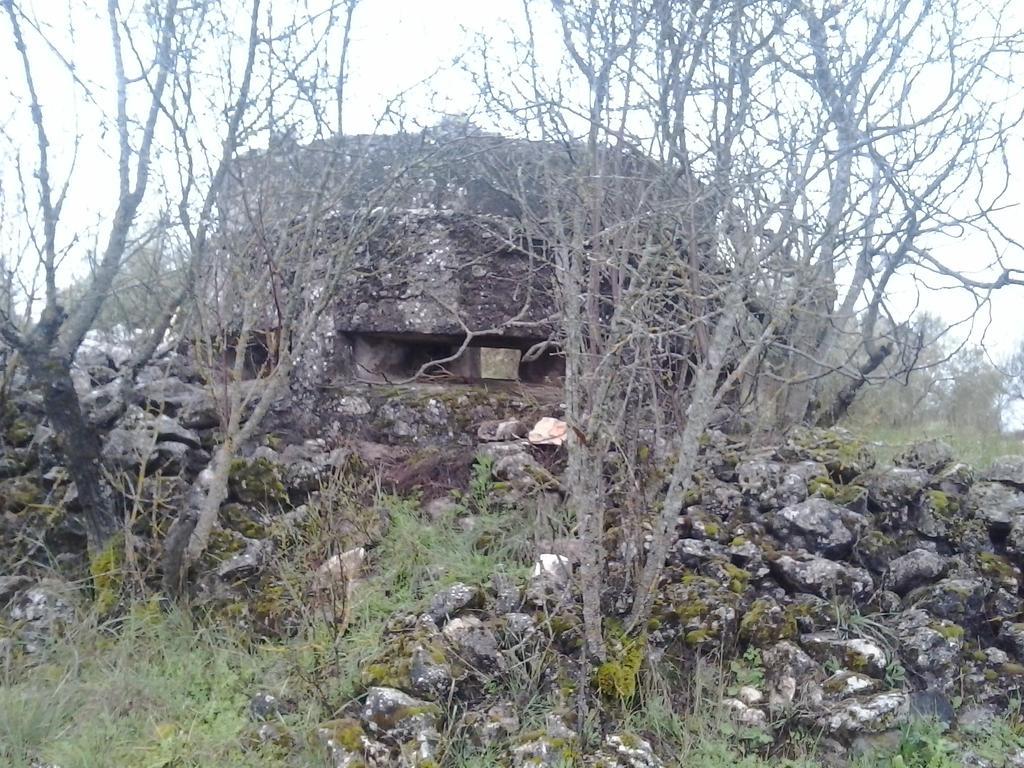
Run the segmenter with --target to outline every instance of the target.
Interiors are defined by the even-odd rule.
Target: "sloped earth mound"
[[[166,355],[108,429],[108,461],[134,480],[130,534],[83,595],[88,573],[72,488],[32,395],[18,394],[3,415],[0,472],[2,710],[20,713],[0,728],[0,756],[28,764],[86,765],[80,741],[93,732],[115,743],[132,729],[110,726],[132,721],[150,764],[613,766],[718,765],[806,759],[808,764],[1024,766],[1024,742],[1015,734],[1024,673],[1024,457],[1005,457],[981,471],[959,462],[941,442],[922,443],[881,467],[854,437],[841,431],[796,431],[781,446],[757,448],[712,432],[648,623],[628,636],[621,630],[642,527],[631,533],[626,498],[612,498],[605,546],[610,559],[605,611],[609,661],[592,669],[581,660],[582,622],[573,573],[581,551],[562,512],[561,449],[523,441],[537,404],[462,392],[473,412],[443,392],[349,393],[345,418],[366,421],[375,439],[355,442],[273,432],[248,448],[232,470],[231,494],[190,598],[192,616],[224,633],[214,646],[179,644],[182,665],[131,666],[152,656],[167,639],[161,609],[151,601],[160,541],[170,515],[217,440],[216,403],[183,362]],[[86,679],[88,669],[124,670],[123,705],[81,713],[52,708],[52,733],[32,714]],[[85,367],[86,406],[101,414],[117,391],[115,361]],[[649,457],[651,492],[658,491],[658,469]],[[55,748],[75,735],[79,753]]]

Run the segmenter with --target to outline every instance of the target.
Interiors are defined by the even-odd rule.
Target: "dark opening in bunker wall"
[[[352,377],[357,380],[372,383],[399,383],[411,381],[417,377],[421,380],[486,381],[518,381],[531,384],[550,383],[560,380],[564,373],[564,363],[560,354],[548,352],[532,362],[522,362],[524,351],[531,346],[518,339],[514,341],[484,338],[477,340],[457,355],[463,343],[464,337],[415,334],[400,334],[352,333],[346,335],[346,346]]]

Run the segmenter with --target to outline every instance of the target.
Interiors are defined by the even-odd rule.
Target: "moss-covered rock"
[[[646,649],[646,636],[638,638],[615,638],[609,644],[609,659],[600,665],[594,673],[594,687],[602,696],[624,702],[632,699],[635,695]]]
[[[755,600],[743,615],[739,627],[739,638],[754,647],[764,648],[784,640],[791,640],[797,637],[798,631],[796,616],[793,606],[783,607],[770,598],[760,598]]]
[[[900,555],[901,548],[899,542],[891,536],[878,530],[870,530],[862,535],[856,542],[854,546],[854,557],[871,571],[877,573],[885,571],[891,562]]]
[[[206,551],[204,556],[217,563],[225,561],[245,550],[246,546],[245,538],[237,532],[218,528],[211,531]]]
[[[664,646],[676,638],[684,640],[690,648],[714,641],[718,643],[734,641],[738,619],[738,608],[741,598],[736,589],[742,590],[746,580],[723,570],[714,576],[688,572],[678,576],[678,580],[664,585],[656,597],[652,618],[658,622],[658,629],[651,633],[650,641]]]
[[[0,513],[7,513],[15,515],[21,514],[28,509],[42,503],[45,497],[43,490],[37,481],[29,476],[22,476],[0,481]]]
[[[250,539],[263,539],[269,536],[269,530],[259,509],[239,503],[228,503],[223,506],[220,511],[219,519],[223,527],[237,532]]]
[[[874,456],[865,443],[849,431],[837,428],[829,429],[798,428],[792,431],[785,445],[778,453],[785,460],[817,461],[825,465],[830,475],[836,482],[845,483],[873,467],[875,463]]]
[[[1016,594],[1019,586],[1021,571],[1005,558],[990,552],[980,552],[977,560],[978,568],[983,575],[995,584]]]
[[[282,477],[282,472],[279,466],[265,458],[249,459],[238,458],[232,461],[229,472],[229,490],[232,499],[247,505],[263,505],[269,508],[279,507],[289,501]]]
[[[818,496],[830,500],[835,500],[837,493],[837,486],[830,476],[817,476],[808,480],[808,494],[811,496]]]
[[[32,442],[35,432],[35,425],[26,419],[22,418],[15,418],[7,428],[4,433],[5,442],[9,445],[16,448],[22,448],[27,446]]]

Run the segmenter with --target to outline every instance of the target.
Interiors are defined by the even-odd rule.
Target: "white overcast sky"
[[[503,37],[508,26],[522,22],[522,0],[362,0],[354,21],[350,90],[352,105],[345,125],[349,131],[369,130],[384,99],[414,85],[429,73],[449,67],[456,57],[468,50],[475,34]],[[73,48],[79,66],[99,79],[110,65],[110,51],[102,18],[107,0],[23,0],[40,18],[59,28],[69,16],[97,19],[100,24],[90,31],[88,21],[80,22]],[[117,188],[113,159],[99,152],[82,152],[75,173],[80,181],[69,201],[68,219],[87,232],[110,211],[95,208],[94,201],[111,197],[103,191]],[[1009,288],[994,297],[988,309],[978,317],[973,333],[976,340],[984,330],[986,344],[997,359],[1005,356],[1024,336],[1024,288]],[[63,77],[57,65],[43,75],[44,107],[55,144],[88,124],[89,105],[68,101],[52,86]],[[908,280],[899,285],[901,306],[919,306],[954,322],[971,314],[971,299],[963,291],[921,291]],[[434,112],[463,112],[472,104],[473,90],[464,77],[453,71],[437,78],[426,106]],[[1014,181],[1008,200],[1014,207],[1002,214],[1001,225],[1015,238],[1024,242],[1024,133],[1011,148],[1011,175],[1019,172],[1021,181]],[[9,98],[10,90],[20,90],[20,71],[11,43],[9,24],[4,16],[0,21],[0,80],[6,80],[0,98]],[[31,150],[26,113],[12,101],[8,108],[0,102],[0,126],[11,136],[24,138],[22,149]],[[971,255],[985,250],[978,238],[950,239],[939,247],[960,266],[975,263]],[[1024,252],[1007,251],[1008,262],[1024,270]],[[272,8],[293,6],[288,0],[274,0]],[[0,179],[9,191],[9,170]],[[0,152],[10,152],[10,142],[3,142]],[[557,38],[557,29],[540,30]],[[294,0],[302,8],[307,0]],[[75,262],[69,256],[69,270]]]

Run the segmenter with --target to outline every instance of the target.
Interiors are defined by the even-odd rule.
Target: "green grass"
[[[870,444],[878,459],[888,463],[908,446],[926,439],[938,438],[948,443],[953,449],[955,457],[980,469],[987,467],[998,456],[1024,454],[1024,439],[1018,436],[957,430],[944,425],[926,425],[901,428],[850,424],[843,425]]]
[[[348,631],[341,638],[311,609],[297,637],[260,641],[216,621],[194,623],[180,613],[167,615],[143,605],[116,625],[88,618],[39,656],[17,658],[0,677],[0,765],[19,768],[39,762],[74,768],[116,765],[162,768],[322,765],[325,756],[315,740],[315,727],[359,692],[359,666],[377,650],[385,622],[397,612],[414,610],[441,588],[456,581],[485,584],[496,571],[518,579],[525,575],[531,546],[523,516],[483,508],[472,531],[461,530],[452,518],[430,525],[419,515],[416,501],[378,495],[373,504],[384,506],[390,524],[367,560],[371,576],[358,590]],[[345,512],[337,504],[310,512],[321,516],[300,539],[293,540],[288,559],[274,565],[286,592],[303,600],[311,575],[306,559],[330,551],[328,521]],[[248,700],[260,690],[298,699],[303,705],[283,722],[295,744],[286,750],[254,745],[255,730],[247,715]]]
[[[245,712],[249,698],[256,690],[280,680],[282,660],[268,649],[250,649],[224,631],[193,626],[182,616],[141,615],[128,618],[118,629],[84,624],[37,659],[10,674],[0,687],[0,763],[19,768],[38,761],[68,768],[89,768],[102,765],[149,766],[248,766],[254,761],[243,741],[251,728]],[[272,755],[259,755],[259,759],[273,766]]]

